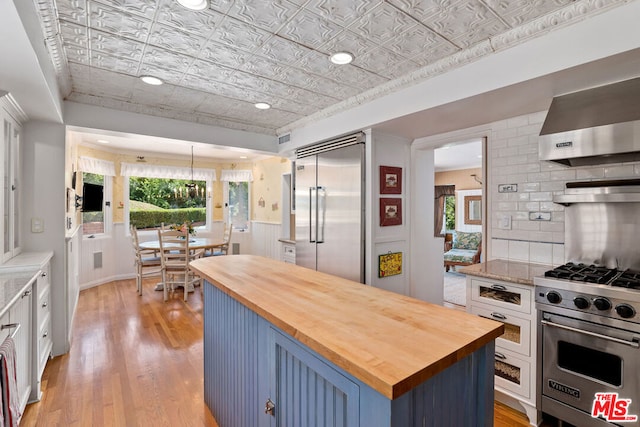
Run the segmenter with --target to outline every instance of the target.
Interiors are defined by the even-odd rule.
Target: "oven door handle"
[[[640,348],[640,343],[636,341],[630,341],[613,337],[608,336],[601,334],[572,327],[548,321],[543,319],[541,321],[542,325],[553,327],[570,331],[594,337],[630,346],[637,349]]]

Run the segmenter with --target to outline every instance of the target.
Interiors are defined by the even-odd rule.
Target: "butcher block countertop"
[[[199,259],[191,263],[192,268],[213,285],[314,351],[390,399],[396,398],[489,343],[503,333],[503,325],[497,322],[344,279],[287,263],[252,255],[232,255]]]
[[[471,265],[458,270],[463,274],[492,279],[533,286],[533,278],[537,276],[543,276],[546,271],[553,269],[552,265],[535,264],[517,261],[499,260],[493,260]]]

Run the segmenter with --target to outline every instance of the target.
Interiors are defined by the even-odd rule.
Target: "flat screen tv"
[[[88,212],[103,211],[103,186],[101,185],[86,183],[83,184],[82,207],[82,212]]]

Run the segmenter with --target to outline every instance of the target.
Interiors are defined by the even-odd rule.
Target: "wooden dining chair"
[[[130,230],[131,238],[135,253],[136,285],[138,295],[142,295],[142,280],[147,277],[160,276],[161,274],[161,260],[156,251],[151,249],[142,249],[139,244],[139,239],[136,227],[131,225]]]
[[[232,232],[233,228],[231,223],[227,227],[226,223],[223,236],[223,244],[219,246],[212,248],[208,251],[205,252],[204,256],[215,256],[226,255],[228,254],[231,237]]]
[[[195,284],[201,282],[201,278],[190,268],[189,262],[202,256],[202,251],[192,251],[189,247],[189,234],[178,230],[158,230],[158,238],[160,246],[161,270],[163,286],[164,301],[168,301],[169,291],[174,292],[177,287],[183,287],[184,291],[184,301],[187,301],[189,291],[192,291]]]

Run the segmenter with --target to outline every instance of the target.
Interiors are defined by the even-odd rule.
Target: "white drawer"
[[[527,399],[531,397],[530,379],[531,369],[531,364],[527,361],[521,359],[514,356],[508,352],[496,347],[495,356],[495,386],[515,393]]]
[[[38,345],[37,349],[38,361],[38,378],[41,377],[47,362],[50,356],[52,347],[51,328],[51,317],[47,316],[41,326],[38,332]]]
[[[287,255],[291,255],[295,256],[295,246],[289,245],[285,245],[283,246],[284,254]]]
[[[471,306],[471,313],[483,317],[503,323],[505,326],[505,332],[496,341],[496,347],[513,351],[526,356],[530,356],[531,348],[531,319],[529,319],[514,315],[511,311],[498,308],[488,307],[479,304]]]
[[[471,279],[471,299],[480,302],[496,307],[512,310],[524,313],[531,313],[532,293],[533,286],[520,285],[522,286],[502,282],[498,283],[494,283],[481,280]]]
[[[51,309],[50,304],[51,306],[50,299],[50,286],[48,286],[41,292],[39,292],[39,298],[37,308],[37,315],[38,323],[40,323],[45,317],[49,315]]]

